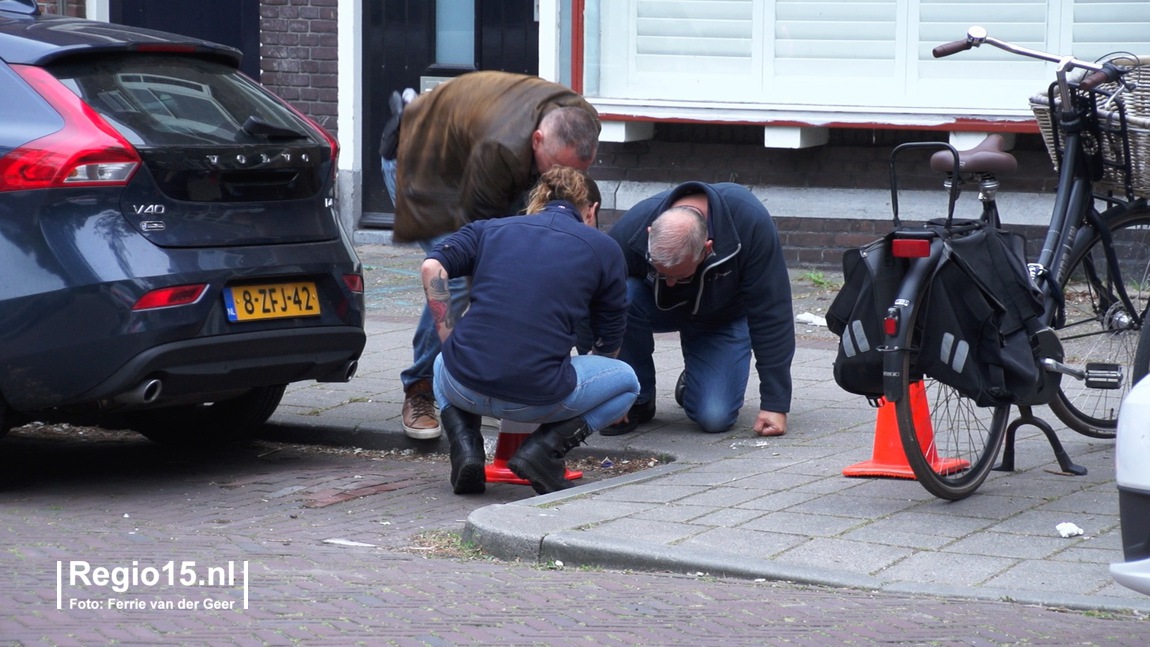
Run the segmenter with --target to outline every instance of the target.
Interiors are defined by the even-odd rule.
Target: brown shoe
[[[415,383],[406,389],[406,395],[402,410],[402,423],[407,436],[414,439],[426,440],[439,438],[442,432],[431,386],[429,382],[424,380]]]

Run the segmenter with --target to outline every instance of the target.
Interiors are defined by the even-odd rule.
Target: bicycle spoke
[[[1084,370],[1088,363],[1112,364],[1120,366],[1125,378],[1121,390],[1088,388],[1084,381],[1067,376],[1062,379],[1058,396],[1051,406],[1060,419],[1074,430],[1093,437],[1114,438],[1117,414],[1122,399],[1131,386],[1135,355],[1140,335],[1140,319],[1147,306],[1150,271],[1150,213],[1143,210],[1121,215],[1116,222],[1108,223],[1113,237],[1113,247],[1130,306],[1121,299],[1100,240],[1096,239],[1072,260],[1064,285],[1063,325],[1056,331],[1063,347],[1065,364],[1076,370]]]

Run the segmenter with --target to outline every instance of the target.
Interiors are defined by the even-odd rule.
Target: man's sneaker
[[[402,424],[407,436],[414,439],[426,440],[439,438],[442,432],[430,383],[424,379],[407,388],[406,395],[402,410]]]
[[[680,373],[680,375],[677,380],[674,390],[674,399],[678,406],[683,407],[685,388],[685,370]]]
[[[604,436],[614,436],[626,434],[636,429],[638,425],[649,421],[654,418],[655,410],[655,402],[653,397],[649,402],[639,403],[634,404],[630,409],[628,413],[628,420],[603,428],[599,433]]]

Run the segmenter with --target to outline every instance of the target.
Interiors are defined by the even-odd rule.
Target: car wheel
[[[124,413],[125,426],[158,443],[182,446],[209,447],[248,441],[277,408],[286,389],[286,384],[256,388],[237,398],[215,402],[192,405],[183,405]]]

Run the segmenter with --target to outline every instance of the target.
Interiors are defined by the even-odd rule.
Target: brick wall
[[[792,218],[782,217],[775,219],[788,267],[840,271],[842,267],[842,254],[847,249],[864,245],[883,236],[892,229],[892,220],[839,220],[827,218]],[[1031,225],[1013,225],[1009,230],[1023,234],[1026,240],[1027,259],[1036,257],[1043,241],[1046,227]]]
[[[767,149],[762,146],[762,127],[678,124],[657,126],[656,138],[648,141],[601,144],[598,159],[590,174],[597,179],[642,182],[676,183],[691,180],[710,182],[730,181],[760,187],[850,188],[889,191],[891,150],[898,144],[909,141],[945,141],[946,133],[914,131],[874,130],[832,130],[831,141],[824,146],[798,150]],[[870,242],[888,232],[892,225],[889,219],[846,219],[775,216],[788,267],[840,270],[843,250]],[[1053,194],[1058,181],[1039,135],[1020,135],[1012,152],[1019,161],[1019,171],[1003,179],[1003,191]],[[909,155],[899,166],[899,189],[941,190],[941,178],[924,164],[927,153],[918,153],[918,161]],[[1040,246],[1045,229],[1038,227],[1011,227],[1025,234],[1029,249]],[[606,211],[601,216],[602,228],[607,229],[623,214],[619,211]]]
[[[42,12],[53,14],[61,14],[74,17],[84,17],[86,10],[86,4],[85,0],[64,0],[64,2],[59,2],[55,0],[37,2]]]
[[[892,221],[888,219],[845,219],[790,217],[775,217],[774,221],[778,230],[787,266],[792,269],[805,269],[841,272],[843,252],[849,248],[862,246],[883,236],[892,229]],[[1041,247],[1046,231],[1045,227],[1032,225],[1014,225],[1009,229],[1025,236],[1028,259],[1036,257]],[[625,212],[619,210],[602,210],[599,220],[601,230],[608,231]]]
[[[335,135],[337,130],[337,0],[260,0],[261,62],[261,83]]]
[[[601,144],[593,174],[597,179],[645,182],[676,182],[690,180],[713,182],[728,181],[757,186],[867,188],[889,188],[890,155],[896,144],[912,141],[945,141],[947,133],[932,131],[833,129],[827,145],[803,149],[769,149],[762,146],[763,127],[745,126],[658,124],[654,140]],[[1019,172],[1010,176],[1010,191],[1052,192],[1057,182],[1043,143],[1039,135],[1019,135],[1012,153],[1019,159]],[[934,189],[939,187],[939,178],[911,155],[900,157],[899,174],[900,187],[908,189]],[[921,153],[920,160],[930,153]]]

